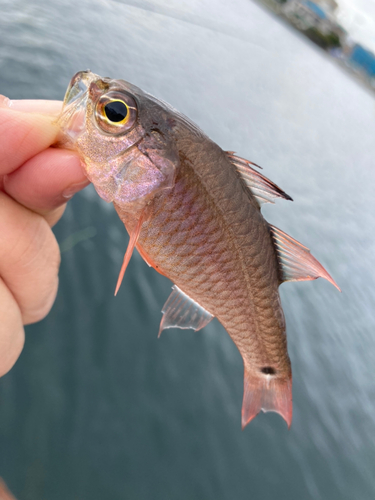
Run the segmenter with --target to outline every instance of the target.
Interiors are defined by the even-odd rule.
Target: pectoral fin
[[[292,418],[292,379],[280,379],[273,375],[264,375],[260,377],[258,375],[253,375],[245,369],[244,378],[244,390],[242,412],[242,430],[260,411],[267,412],[275,412],[280,414],[290,429]]]
[[[172,292],[162,309],[163,316],[161,322],[158,336],[160,337],[162,330],[174,327],[186,329],[200,330],[212,320],[213,315],[211,314],[196,302],[183,292],[174,284]]]
[[[138,240],[142,225],[144,221],[145,217],[145,211],[143,211],[140,216],[136,226],[130,235],[130,238],[123,262],[118,279],[114,295],[116,296],[119,289],[121,285],[126,269]]]
[[[4,481],[0,477],[0,499],[3,500],[15,500],[15,498],[8,489]]]
[[[280,266],[280,274],[281,282],[290,281],[295,281],[314,280],[320,277],[323,277],[336,287],[340,291],[340,289],[333,279],[320,263],[312,256],[309,249],[287,234],[274,226],[270,225],[270,229],[277,253]]]

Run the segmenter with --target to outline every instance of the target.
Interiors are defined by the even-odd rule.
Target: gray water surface
[[[281,201],[262,210],[268,220],[308,246],[339,283],[341,295],[326,281],[283,284],[281,294],[288,327],[288,345],[293,368],[294,417],[290,432],[278,414],[260,414],[242,433],[240,425],[243,367],[238,351],[216,319],[200,332],[169,330],[156,339],[163,306],[172,284],[147,266],[135,252],[117,298],[113,293],[128,237],[112,206],[100,200],[91,186],[73,198],[55,232],[63,251],[59,293],[51,314],[43,321],[27,328],[26,347],[13,370],[0,380],[0,473],[19,500],[193,500],[229,500],[373,499],[375,495],[375,359],[374,280],[375,274],[374,129],[375,107],[373,96],[328,59],[323,53],[250,0],[140,1],[0,0],[0,92],[12,98],[62,98],[72,74],[88,67],[97,74],[125,79],[166,101],[190,117],[221,146],[263,166],[264,173],[294,198],[294,203]]]

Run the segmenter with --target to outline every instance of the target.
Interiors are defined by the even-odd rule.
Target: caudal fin
[[[244,381],[244,392],[242,410],[242,429],[261,411],[265,412],[272,411],[280,414],[286,422],[290,429],[292,418],[292,379],[281,379],[272,374],[252,375],[245,368]]]

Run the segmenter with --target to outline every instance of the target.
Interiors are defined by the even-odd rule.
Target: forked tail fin
[[[244,378],[244,392],[242,410],[242,429],[261,411],[265,412],[272,411],[280,414],[286,422],[290,429],[292,418],[292,378],[286,379],[277,378],[277,375],[269,374],[253,375],[245,369]]]

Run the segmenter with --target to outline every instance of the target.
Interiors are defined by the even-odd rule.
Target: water
[[[118,297],[112,296],[128,238],[112,207],[99,199],[91,187],[73,199],[55,232],[63,250],[59,293],[51,314],[42,322],[27,328],[26,346],[14,369],[0,380],[0,473],[19,500],[113,499],[134,500],[321,499],[373,499],[375,494],[375,416],[374,253],[374,97],[337,67],[307,41],[291,31],[256,4],[247,0],[185,1],[61,1],[0,0],[0,91],[12,98],[61,98],[73,73],[88,68],[97,73],[130,81],[183,111],[225,149],[233,150],[265,167],[263,172],[295,199],[294,203],[280,201],[263,209],[267,219],[310,247],[343,289],[342,295],[322,279],[311,283],[289,283],[280,287],[288,328],[288,345],[293,367],[294,420],[290,432],[278,414],[261,414],[242,432],[240,428],[243,371],[239,353],[222,327],[215,320],[201,332],[170,330],[157,339],[162,306],[170,292],[171,283],[144,264],[138,254],[134,254]]]

